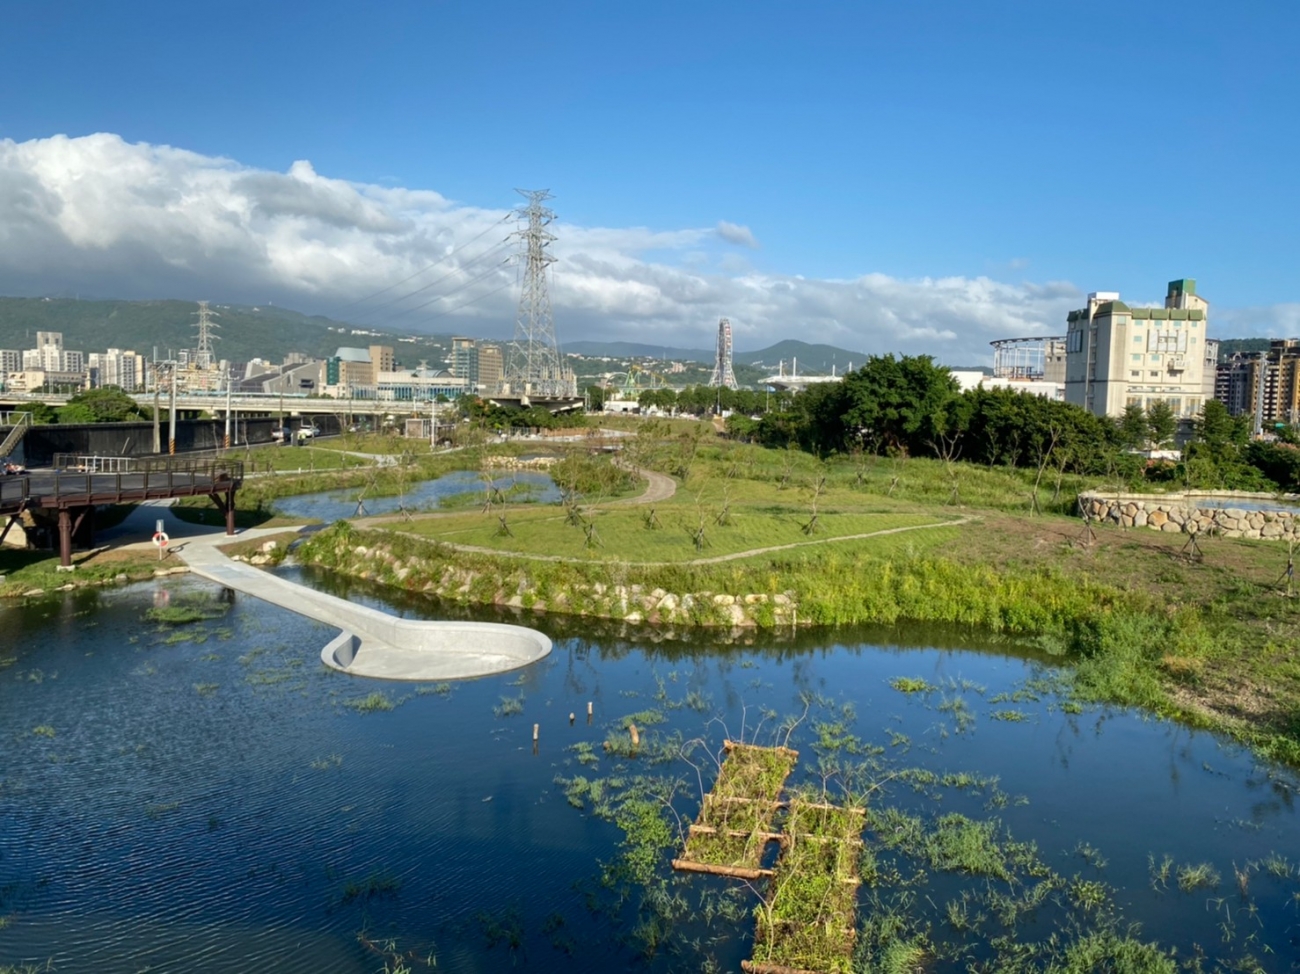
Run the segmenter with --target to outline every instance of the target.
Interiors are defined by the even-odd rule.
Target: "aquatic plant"
[[[403,885],[401,879],[386,870],[377,870],[358,880],[349,880],[344,884],[340,897],[340,902],[345,905],[358,900],[364,902],[376,897],[397,895]]]
[[[502,696],[498,705],[494,706],[493,712],[496,717],[506,717],[520,714],[524,712],[524,694],[517,697],[510,697]]]
[[[917,693],[928,693],[936,688],[921,677],[897,677],[890,680],[890,686],[897,691],[908,694]]]
[[[1210,863],[1203,862],[1198,864],[1184,864],[1178,867],[1176,874],[1178,888],[1184,892],[1190,892],[1200,888],[1213,888],[1218,886],[1220,882],[1220,875]]]
[[[363,714],[390,711],[396,707],[394,703],[384,692],[376,691],[366,696],[346,701],[345,705]]]

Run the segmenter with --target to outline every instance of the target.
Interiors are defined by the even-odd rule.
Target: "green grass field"
[[[728,525],[717,524],[720,507],[704,508],[704,546],[698,549],[693,536],[700,526],[701,509],[679,502],[655,509],[656,528],[646,526],[650,507],[605,508],[586,514],[586,521],[595,527],[596,546],[588,546],[586,528],[566,523],[566,515],[552,507],[529,510],[510,509],[505,515],[510,535],[501,534],[498,508],[486,515],[478,511],[461,515],[417,520],[399,525],[401,530],[440,541],[499,550],[504,553],[555,556],[596,561],[684,562],[779,546],[800,545],[897,528],[943,523],[943,517],[924,513],[830,511],[819,514],[816,531],[805,532],[810,517],[806,511],[774,505],[757,506],[733,505]]]

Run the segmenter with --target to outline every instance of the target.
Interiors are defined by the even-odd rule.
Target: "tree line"
[[[1300,451],[1293,431],[1282,431],[1278,443],[1251,440],[1249,417],[1231,417],[1223,403],[1209,401],[1193,422],[1179,459],[1160,460],[1159,451],[1173,447],[1179,421],[1167,404],[1130,405],[1120,418],[1099,417],[1078,406],[1006,388],[962,390],[949,371],[926,356],[871,356],[860,369],[845,374],[841,382],[816,385],[782,401],[781,406],[758,416],[735,414],[727,421],[730,434],[781,449],[793,445],[820,456],[847,453],[891,454],[1033,469],[1041,476],[1052,470],[1113,478],[1135,487],[1146,481],[1196,489],[1276,490],[1300,487]]]

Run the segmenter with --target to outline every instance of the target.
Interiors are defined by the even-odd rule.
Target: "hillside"
[[[769,373],[776,370],[779,362],[784,361],[788,371],[793,360],[797,359],[800,372],[829,372],[833,366],[843,372],[850,362],[861,364],[867,357],[865,353],[854,352],[828,345],[815,345],[795,340],[786,340],[766,348],[747,352],[733,351],[733,361],[736,366],[755,366],[758,372]],[[563,344],[563,351],[590,357],[607,357],[618,360],[645,358],[700,362],[711,367],[715,356],[714,350],[659,346],[627,342],[596,342],[580,341]]]
[[[34,347],[36,331],[63,332],[65,347],[89,353],[112,347],[130,349],[151,358],[155,347],[161,358],[175,350],[194,346],[197,303],[177,300],[131,301],[0,297],[0,348],[21,349]],[[399,359],[414,366],[422,357],[439,364],[448,342],[444,336],[406,336],[374,330],[379,334],[351,335],[353,325],[282,308],[213,304],[212,309],[218,314],[215,351],[219,358],[241,363],[257,356],[277,363],[292,351],[323,358],[342,345],[364,345],[374,342],[394,345]]]

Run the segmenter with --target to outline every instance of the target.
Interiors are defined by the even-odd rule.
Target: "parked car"
[[[289,442],[292,437],[292,431],[287,427],[280,427],[272,431],[272,440],[276,442]]]

